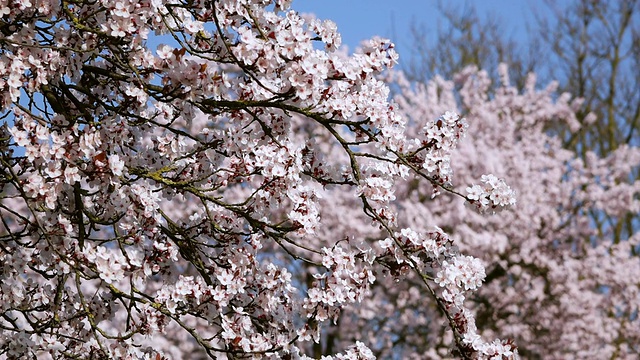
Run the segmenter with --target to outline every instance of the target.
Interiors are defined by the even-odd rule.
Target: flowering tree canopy
[[[465,358],[517,358],[513,342],[481,338],[465,299],[481,285],[486,273],[481,260],[460,252],[458,243],[428,218],[409,226],[394,202],[397,183],[410,178],[459,197],[481,212],[494,212],[515,204],[514,191],[498,177],[485,173],[458,189],[453,186],[451,152],[468,128],[464,119],[446,110],[428,117],[411,117],[411,128],[389,97],[389,88],[378,77],[398,59],[391,43],[379,38],[367,42],[350,57],[339,51],[340,37],[333,22],[302,17],[289,9],[288,1],[225,0],[213,1],[20,1],[0,1],[0,111],[5,120],[1,142],[0,343],[0,355],[9,358],[254,358],[372,358],[378,339],[361,337],[340,348],[318,349],[324,335],[345,309],[372,300],[372,286],[385,278],[419,282],[421,304],[438,308],[450,333],[453,353]],[[150,39],[166,42],[150,50]]]
[[[405,76],[426,82],[436,73],[458,80],[452,83],[432,80],[410,104],[417,108],[443,91],[458,97],[459,110],[470,118],[470,138],[460,145],[462,156],[452,162],[458,180],[490,168],[505,179],[518,192],[517,214],[471,221],[470,214],[454,210],[435,213],[451,225],[437,221],[465,246],[465,251],[487,260],[487,277],[476,309],[490,309],[484,315],[477,311],[480,327],[516,337],[521,356],[528,358],[638,358],[638,351],[638,233],[640,228],[639,195],[640,169],[638,162],[640,99],[638,69],[640,46],[637,38],[640,22],[640,2],[634,1],[577,1],[549,2],[545,16],[538,18],[528,40],[514,42],[494,18],[483,18],[471,7],[442,9],[446,25],[439,29],[436,43],[425,43],[423,33],[415,32],[411,42],[420,52]],[[545,96],[533,98],[529,89],[533,80],[527,73],[534,70],[541,79],[559,79],[545,93],[558,100],[554,106]],[[475,85],[479,95],[493,101],[482,102],[466,101]],[[499,62],[507,62],[512,85],[505,85],[506,70],[495,71]],[[489,71],[463,70],[465,65],[475,65]],[[522,92],[505,103],[505,93]],[[568,102],[569,97],[561,92],[569,92],[580,99]],[[425,211],[439,209],[432,202]],[[500,257],[487,251],[499,251]],[[405,196],[397,190],[398,199]],[[559,93],[550,91],[557,86]]]

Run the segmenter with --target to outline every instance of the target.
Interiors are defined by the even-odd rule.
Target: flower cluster
[[[515,205],[516,201],[515,192],[506,184],[504,180],[500,179],[493,175],[482,175],[481,180],[482,185],[474,185],[466,188],[468,202],[479,212],[483,213],[487,211],[495,212],[500,211],[510,206]]]
[[[449,262],[445,260],[442,264],[442,268],[437,274],[435,280],[437,284],[443,288],[443,299],[452,303],[459,307],[463,307],[464,296],[460,290],[474,290],[480,287],[485,276],[485,270],[479,259],[468,256],[455,256]]]
[[[462,119],[454,112],[447,111],[435,121],[427,123],[423,129],[425,137],[421,144],[428,149],[422,166],[439,184],[451,184],[452,176],[450,161],[451,152],[455,149],[458,140],[465,136],[466,130],[468,126],[464,118]]]
[[[353,251],[338,244],[330,248],[323,248],[322,264],[329,272],[314,275],[314,282],[308,291],[308,296],[304,301],[304,307],[308,315],[313,317],[320,321],[324,321],[328,319],[336,319],[340,309],[349,304],[358,303],[362,301],[368,292],[368,286],[376,281],[371,269],[367,268],[368,263],[360,264],[356,260],[356,256],[361,255],[360,251]]]

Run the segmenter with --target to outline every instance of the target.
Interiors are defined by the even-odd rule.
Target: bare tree
[[[486,70],[495,70],[500,63],[509,63],[509,71],[511,79],[518,85],[523,85],[526,74],[538,68],[538,57],[534,56],[532,52],[537,46],[537,39],[531,40],[531,47],[526,44],[520,44],[504,35],[507,31],[502,20],[494,14],[489,14],[488,18],[482,18],[475,7],[468,4],[460,8],[439,3],[438,9],[442,15],[443,23],[439,23],[435,35],[435,40],[432,44],[426,35],[430,30],[424,25],[414,21],[411,27],[411,35],[410,46],[413,52],[412,56],[405,69],[409,79],[414,81],[425,82],[437,75],[450,79],[464,67],[473,65]],[[493,71],[492,75],[497,79],[497,72]]]

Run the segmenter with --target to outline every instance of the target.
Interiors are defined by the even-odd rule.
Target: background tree
[[[511,334],[522,343],[521,353],[528,358],[561,357],[578,354],[582,357],[624,358],[637,356],[636,338],[637,296],[639,170],[638,155],[638,109],[640,105],[637,67],[639,46],[639,9],[637,1],[602,2],[581,0],[562,7],[551,3],[555,18],[539,18],[540,43],[518,45],[503,36],[495,19],[485,22],[473,11],[444,10],[450,26],[440,31],[433,47],[418,30],[413,40],[420,47],[410,66],[405,66],[407,79],[425,84],[417,86],[424,96],[409,96],[405,112],[410,115],[430,100],[445,98],[459,106],[459,111],[470,119],[473,139],[462,143],[460,162],[453,162],[457,176],[482,172],[480,162],[489,163],[492,171],[508,179],[520,196],[520,213],[529,216],[498,225],[493,220],[474,224],[473,216],[461,209],[432,215],[444,219],[456,219],[446,230],[459,236],[466,250],[493,264],[503,264],[488,271],[486,293],[476,299],[479,319],[493,327]],[[549,96],[568,106],[552,115],[547,112],[531,113],[539,100],[523,100],[535,82],[526,73],[533,68],[539,78],[559,81],[548,90]],[[425,201],[427,213],[436,208],[427,189],[414,190],[405,195]],[[508,294],[515,291],[527,305],[513,299],[499,309],[490,306],[508,298]],[[534,47],[547,61],[538,63],[527,55]],[[504,101],[507,93],[523,95],[518,101]],[[408,307],[407,313],[419,311],[416,304]],[[537,120],[530,122],[521,120],[527,114]],[[569,93],[577,95],[577,100],[568,103]],[[492,157],[485,156],[490,149],[497,149]],[[389,296],[390,303],[404,298]],[[489,309],[488,316],[480,315],[484,308]],[[407,93],[399,90],[397,95],[405,98]],[[484,154],[481,162],[474,154]],[[478,67],[485,68],[489,72],[478,72]],[[437,76],[456,81],[447,82]],[[617,262],[628,267],[617,267]]]
[[[551,122],[546,125],[546,130],[562,139],[564,148],[574,151],[584,161],[588,161],[591,151],[605,158],[620,147],[640,145],[640,77],[637,70],[640,59],[640,2],[635,0],[621,0],[612,2],[583,0],[563,3],[547,2],[552,17],[538,15],[536,26],[531,26],[530,44],[518,44],[503,35],[507,32],[496,18],[482,19],[470,4],[464,10],[441,8],[448,26],[438,30],[438,43],[429,44],[417,25],[413,38],[417,51],[409,66],[405,67],[409,80],[423,81],[437,74],[449,79],[466,66],[473,65],[483,69],[497,69],[497,63],[502,62],[508,65],[510,78],[521,88],[529,71],[533,71],[544,81],[558,81],[559,93],[570,93],[583,101],[576,113],[580,127],[572,123],[573,128],[562,122]],[[615,243],[625,240],[639,229],[640,217],[633,209],[615,215],[599,212],[590,212],[590,217],[600,239],[606,238]],[[618,178],[619,182],[632,184],[640,178],[640,168],[634,166],[628,174],[628,178]],[[498,73],[489,71],[495,85],[501,84]],[[460,109],[464,115],[468,109]]]
[[[424,34],[427,30],[419,24],[414,25],[411,41],[414,51],[411,59],[403,68],[411,81],[425,82],[438,75],[448,80],[467,66],[473,65],[480,69],[493,69],[489,73],[495,84],[501,84],[496,69],[500,63],[508,64],[510,78],[517,87],[523,87],[528,73],[533,71],[545,82],[558,81],[560,93],[567,92],[584,100],[577,119],[583,124],[581,131],[575,133],[560,124],[547,128],[562,137],[567,148],[574,149],[583,157],[591,149],[605,156],[622,144],[638,145],[639,138],[640,96],[638,91],[640,80],[637,70],[640,48],[640,2],[636,0],[611,1],[585,1],[547,2],[548,11],[537,15],[536,24],[527,24],[529,43],[518,43],[506,36],[509,32],[497,17],[490,14],[483,19],[470,3],[461,8],[439,6],[445,22],[436,32],[436,41],[432,44]],[[610,224],[612,228],[620,227],[628,235],[630,221],[622,221],[622,225]]]
[[[471,3],[466,3],[461,7],[439,2],[437,10],[443,15],[436,29],[414,21],[411,25],[411,35],[405,46],[409,49],[409,53],[405,55],[408,59],[401,65],[409,81],[426,83],[436,76],[449,79],[468,66],[475,66],[480,69],[496,69],[500,63],[509,64],[509,76],[518,87],[522,87],[528,73],[538,70],[541,57],[536,55],[540,45],[537,37],[530,37],[532,44],[522,44],[504,35],[509,32],[502,20],[490,13],[484,18]],[[498,80],[496,70],[489,73],[493,80]],[[435,40],[429,40],[434,36]]]

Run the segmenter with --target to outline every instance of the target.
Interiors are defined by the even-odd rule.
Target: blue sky
[[[351,50],[361,41],[377,35],[392,39],[396,45],[402,62],[403,54],[410,49],[410,26],[412,22],[423,25],[428,32],[425,36],[432,36],[439,25],[444,23],[438,10],[438,0],[293,0],[292,8],[303,13],[314,13],[318,18],[333,20],[338,25],[338,29],[342,36],[343,44],[348,45]],[[504,24],[503,28],[515,41],[525,41],[527,37],[526,23],[533,25],[535,21],[533,11],[548,11],[547,7],[540,1],[528,0],[487,0],[475,1],[451,0],[446,2],[446,7],[450,7],[464,9],[465,4],[473,4],[481,16],[497,17],[498,21]]]

